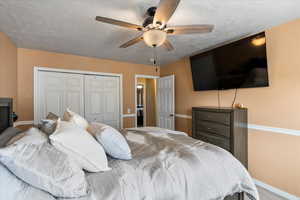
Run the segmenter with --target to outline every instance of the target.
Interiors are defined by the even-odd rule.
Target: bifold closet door
[[[64,73],[54,72],[40,71],[39,73],[38,100],[39,98],[38,105],[39,106],[38,113],[38,121],[46,117],[49,112],[51,112],[62,117],[65,110],[68,108],[84,116],[84,75],[78,74]]]
[[[85,78],[85,116],[88,121],[95,122],[99,122],[110,125],[116,128],[121,128],[120,121],[121,114],[120,105],[120,77],[110,76],[86,75]]]

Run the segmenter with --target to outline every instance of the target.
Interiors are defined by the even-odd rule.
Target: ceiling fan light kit
[[[137,37],[121,45],[120,48],[126,48],[133,45],[138,43],[143,40],[149,47],[157,47],[162,46],[168,51],[174,50],[174,48],[167,38],[168,35],[196,34],[213,32],[214,26],[212,25],[201,24],[199,25],[192,25],[180,26],[168,27],[167,23],[172,16],[181,0],[160,0],[158,7],[152,7],[148,9],[146,13],[148,17],[144,21],[143,26],[138,25],[113,19],[104,17],[97,16],[96,20],[101,22],[115,25],[135,30],[141,32]]]
[[[167,38],[167,34],[166,32],[162,30],[151,29],[145,32],[144,31],[143,37],[144,41],[148,46],[152,47],[156,47],[160,46],[165,42]]]

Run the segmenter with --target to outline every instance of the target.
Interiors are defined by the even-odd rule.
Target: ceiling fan
[[[133,29],[141,33],[135,38],[121,45],[120,48],[126,48],[135,44],[143,40],[148,46],[153,47],[163,46],[168,51],[174,50],[174,48],[167,38],[168,34],[169,35],[196,34],[212,32],[214,25],[205,24],[197,25],[189,25],[168,27],[167,23],[175,11],[180,1],[181,0],[160,0],[158,7],[151,7],[148,9],[146,14],[147,16],[142,26],[109,18],[97,16],[95,20],[105,23],[121,26],[126,28]]]

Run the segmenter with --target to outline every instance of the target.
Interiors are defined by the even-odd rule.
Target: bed
[[[173,200],[242,200],[245,192],[251,200],[259,200],[256,188],[250,176],[247,171],[240,162],[235,159],[230,153],[218,147],[192,138],[181,132],[151,127],[152,128],[144,128],[126,129],[121,131],[127,140],[133,155],[133,159],[128,161],[118,160],[109,158],[109,165],[113,170],[102,173],[86,173],[86,177],[90,187],[90,191],[88,195],[80,198],[74,198],[74,200],[99,200],[103,199],[108,200]],[[11,115],[3,111],[0,115],[2,119],[10,120]],[[32,197],[31,200],[44,200],[39,197]],[[8,122],[7,126],[12,126]]]

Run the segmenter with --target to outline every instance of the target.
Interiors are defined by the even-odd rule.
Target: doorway
[[[139,75],[136,75],[135,86],[135,91],[136,97],[135,95],[136,103],[136,115],[135,119],[136,123],[136,127],[149,127],[149,126],[153,127],[157,126],[157,105],[156,101],[157,97],[156,92],[157,94],[156,87],[156,79],[160,77]]]

